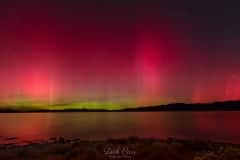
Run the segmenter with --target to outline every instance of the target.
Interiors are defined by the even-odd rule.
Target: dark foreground
[[[126,160],[130,159],[131,160],[240,160],[240,145],[234,144],[220,143],[208,142],[193,140],[178,140],[171,138],[167,140],[143,139],[132,137],[127,139],[111,139],[104,141],[85,141],[78,139],[71,140],[67,140],[63,138],[52,138],[44,142],[32,143],[24,145],[10,144],[5,144],[0,146],[0,159],[3,160],[96,160],[106,160],[111,159]]]

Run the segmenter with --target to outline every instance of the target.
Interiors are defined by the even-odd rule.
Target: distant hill
[[[203,103],[197,103],[191,104],[179,103],[163,105],[155,106],[146,106],[137,108],[123,109],[123,111],[237,111],[239,110],[240,112],[240,101],[226,101],[224,102]]]
[[[12,109],[6,106],[7,107],[1,107],[0,109],[0,113],[10,113],[15,112],[13,113],[30,112],[152,112],[157,111],[155,112],[162,111],[240,111],[240,101],[225,101],[223,102],[203,103],[185,104],[187,103],[177,103],[164,105],[154,106],[146,106],[134,108],[119,109],[113,110],[115,109],[110,110],[106,109],[83,109],[71,108],[71,104],[68,109],[68,105],[66,104],[65,103],[66,108],[64,109],[40,109],[23,106],[24,107],[18,106],[18,108]]]

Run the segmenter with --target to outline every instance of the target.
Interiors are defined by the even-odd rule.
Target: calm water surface
[[[173,137],[182,138],[196,138],[206,140],[214,140],[238,143],[240,143],[240,112],[117,112],[94,112],[90,113],[78,112],[73,113],[0,113],[0,138],[2,143],[10,140],[6,140],[6,138],[17,137],[17,140],[21,141],[40,140],[56,137],[63,136],[67,138],[96,139],[116,138],[132,136],[162,138]]]

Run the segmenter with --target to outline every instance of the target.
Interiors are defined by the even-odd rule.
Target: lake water
[[[162,138],[164,139],[170,137],[193,139],[214,140],[226,142],[240,143],[240,112],[93,112],[89,113],[83,112],[75,112],[71,113],[0,113],[0,138],[2,143],[11,141],[5,138],[17,137],[17,140],[21,142],[35,140],[42,140],[54,137],[62,136],[68,138],[93,139],[98,139],[117,138],[133,136],[146,137]]]

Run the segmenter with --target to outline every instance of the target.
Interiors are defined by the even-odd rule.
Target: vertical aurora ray
[[[238,75],[234,75],[230,77],[227,80],[225,88],[225,95],[224,100],[239,100],[240,98],[240,77]]]
[[[185,37],[183,33],[179,33],[179,29],[181,32],[181,27],[178,28],[172,24],[175,24],[174,20],[168,19],[168,20],[164,17],[157,19],[153,19],[142,16],[139,17],[139,22],[137,26],[136,54],[136,72],[138,84],[138,90],[137,105],[156,105],[161,104],[172,103],[182,99],[186,93],[182,93],[179,86],[178,86],[184,79],[184,74],[180,73],[185,70],[183,68],[188,52],[187,45]],[[180,95],[181,93],[184,95]]]
[[[139,43],[137,45],[137,51],[136,49],[137,55],[136,61],[137,65],[137,69],[139,81],[139,88],[140,86],[139,95],[139,105],[142,105],[152,103],[157,103],[158,99],[160,99],[161,81],[161,67],[160,63],[161,57],[161,52],[154,39],[150,33],[145,33],[140,39]]]

